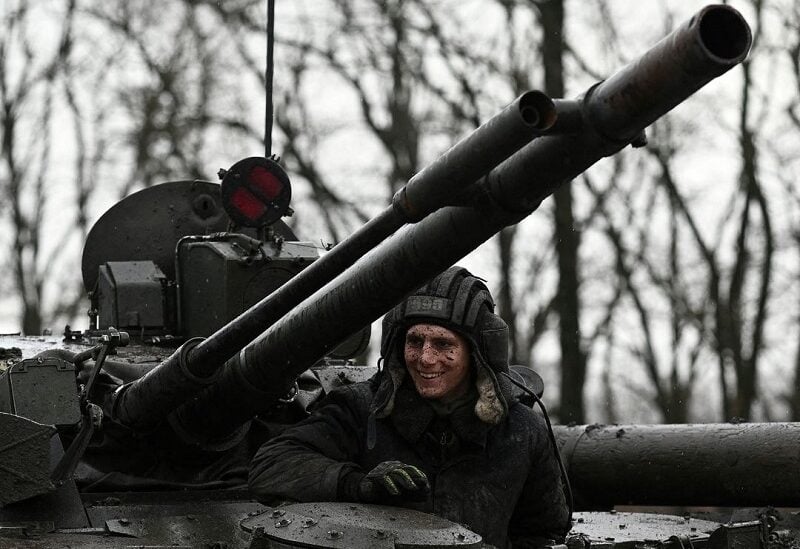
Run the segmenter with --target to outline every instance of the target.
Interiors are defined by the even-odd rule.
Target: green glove
[[[424,501],[430,493],[430,485],[426,476],[419,468],[396,461],[387,461],[379,464],[360,481],[358,488],[358,494],[361,501],[374,503],[406,500],[415,501]]]

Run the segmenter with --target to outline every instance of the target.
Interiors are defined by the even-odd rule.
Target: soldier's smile
[[[404,351],[405,363],[418,392],[423,398],[436,399],[447,401],[460,397],[467,392],[470,376],[470,358],[469,345],[463,336],[442,326],[431,324],[416,324],[407,330]]]

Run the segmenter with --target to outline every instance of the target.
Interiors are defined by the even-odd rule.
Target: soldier
[[[562,540],[570,525],[559,469],[543,418],[513,398],[509,381],[502,374],[508,371],[508,327],[493,311],[495,305],[484,283],[462,268],[452,267],[431,281],[384,316],[381,348],[383,368],[369,381],[333,390],[310,417],[263,445],[252,461],[249,488],[264,501],[349,501],[398,505],[432,513],[468,527],[496,547],[535,547]]]

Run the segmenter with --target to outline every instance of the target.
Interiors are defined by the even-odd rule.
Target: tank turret
[[[367,378],[375,369],[345,362],[364,348],[368,326],[405,296],[500,231],[530,215],[548,195],[604,157],[645,142],[644,129],[690,95],[743,60],[751,44],[750,30],[738,12],[727,6],[709,6],[625,68],[573,100],[550,99],[540,92],[527,92],[415,176],[377,217],[325,254],[298,239],[279,218],[291,213],[289,179],[276,158],[249,157],[220,172],[222,184],[185,180],[138,192],[111,208],[89,233],[83,260],[84,283],[92,304],[89,329],[64,333],[71,346],[18,361],[0,376],[0,455],[8,456],[0,489],[0,546],[9,535],[19,547],[87,546],[149,546],[264,547],[482,547],[480,538],[465,528],[421,513],[375,506],[326,503],[268,507],[250,499],[242,479],[254,448],[305,413],[305,402],[336,385]],[[684,426],[562,427],[555,430],[579,499],[585,509],[609,509],[618,504],[719,505],[795,505],[798,427],[792,424],[758,426]],[[726,524],[694,518],[578,513],[569,547],[765,547],[769,521]],[[748,449],[780,432],[769,466],[786,470],[763,481],[748,468]],[[738,480],[714,497],[700,497],[714,488],[713,465],[719,458],[730,462],[726,473]],[[693,488],[675,489],[682,477]]]

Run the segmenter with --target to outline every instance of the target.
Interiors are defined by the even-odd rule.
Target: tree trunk
[[[586,369],[586,358],[581,346],[579,284],[577,268],[580,236],[574,228],[573,201],[570,184],[566,184],[554,193],[555,217],[555,238],[558,261],[559,280],[555,307],[559,317],[559,335],[561,354],[561,373],[560,418],[563,423],[585,423],[583,395]],[[538,4],[543,35],[541,50],[544,67],[545,92],[552,97],[564,97],[563,61],[564,45],[563,39],[564,19],[564,0],[552,0]]]
[[[517,311],[514,306],[511,278],[512,256],[512,247],[516,233],[516,226],[504,228],[498,235],[500,270],[500,283],[497,298],[498,314],[508,323],[509,333],[510,361],[514,364],[527,364],[530,357],[522,355],[517,334]]]

